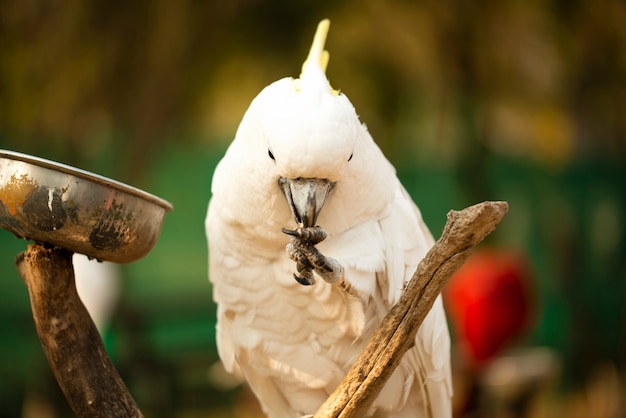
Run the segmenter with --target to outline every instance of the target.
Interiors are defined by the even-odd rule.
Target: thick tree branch
[[[417,331],[438,296],[453,273],[464,263],[472,248],[492,232],[508,211],[508,204],[504,202],[484,202],[459,211],[450,211],[442,236],[421,261],[401,298],[384,319],[364,350],[340,385],[315,414],[315,418],[345,418],[366,416],[368,410],[399,363],[404,355],[413,344]]]
[[[141,413],[106,353],[96,327],[78,295],[76,288],[71,252],[58,248],[47,248],[33,243],[25,252],[18,255],[16,261],[17,268],[28,288],[32,311],[38,335],[52,370],[69,403],[77,417],[112,418],[142,417]]]

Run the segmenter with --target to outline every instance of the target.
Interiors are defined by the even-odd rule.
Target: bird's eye
[[[275,158],[273,154],[270,149],[268,149],[268,153],[269,157],[273,160],[275,160]]]
[[[352,152],[348,159],[348,161],[351,161],[352,157],[353,159],[353,154]]]

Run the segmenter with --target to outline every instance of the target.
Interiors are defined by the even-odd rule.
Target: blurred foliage
[[[156,396],[142,398],[141,383],[136,383],[140,404],[167,417],[176,404],[200,405],[201,395],[188,387],[213,390],[199,384],[206,363],[214,360],[212,338],[213,309],[206,277],[206,250],[202,226],[212,170],[226,147],[251,99],[265,86],[280,77],[297,76],[319,19],[332,19],[327,46],[331,56],[328,73],[332,85],[347,94],[421,208],[435,236],[441,229],[446,211],[489,199],[506,199],[512,204],[510,213],[497,232],[494,244],[519,247],[532,257],[541,309],[529,343],[557,347],[566,361],[566,381],[574,385],[583,383],[596,365],[608,359],[623,369],[626,309],[621,302],[626,285],[626,193],[623,183],[626,155],[626,5],[622,0],[485,1],[285,1],[235,0],[226,2],[166,1],[0,0],[0,147],[64,162],[138,186],[172,201],[176,210],[166,218],[162,236],[151,255],[125,268],[127,279],[122,322],[111,346],[130,382],[143,382]],[[22,395],[7,388],[35,385],[45,367],[30,320],[26,292],[12,269],[12,258],[24,245],[2,233],[3,298],[0,303],[2,359],[21,353],[28,362],[1,361],[3,404]],[[139,326],[145,328],[139,342],[132,338]],[[149,359],[138,369],[131,366],[142,356]]]
[[[425,2],[395,1],[340,2],[236,1],[229,2],[165,1],[2,1],[0,23],[0,133],[6,146],[60,156],[72,162],[88,164],[104,152],[125,167],[120,174],[131,178],[141,173],[147,152],[156,153],[172,136],[166,133],[183,129],[230,136],[249,101],[263,86],[282,76],[297,75],[318,19],[329,16],[333,23],[328,43],[332,58],[328,73],[333,84],[347,93],[391,158],[406,155],[407,141],[418,155],[431,154],[457,161],[474,152],[472,139],[500,152],[517,154],[551,164],[563,164],[574,158],[592,156],[622,158],[625,150],[626,115],[626,7],[620,0],[582,1]],[[400,145],[397,132],[408,131]]]

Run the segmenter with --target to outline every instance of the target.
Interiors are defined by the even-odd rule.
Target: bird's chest
[[[239,301],[234,301],[240,316],[237,320],[247,332],[258,333],[263,341],[283,345],[317,344],[321,347],[329,347],[344,339],[353,340],[361,336],[366,315],[365,306],[360,298],[350,293],[341,285],[327,283],[320,279],[312,286],[304,286],[296,282],[293,276],[293,262],[285,263],[272,267],[273,273],[260,277],[257,284],[238,291]]]

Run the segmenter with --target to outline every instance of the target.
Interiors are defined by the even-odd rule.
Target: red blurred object
[[[470,366],[479,367],[495,356],[512,338],[521,336],[528,325],[532,309],[530,290],[530,274],[526,258],[516,252],[505,250],[478,250],[471,255],[463,266],[453,275],[444,292],[448,313],[459,345]]]

